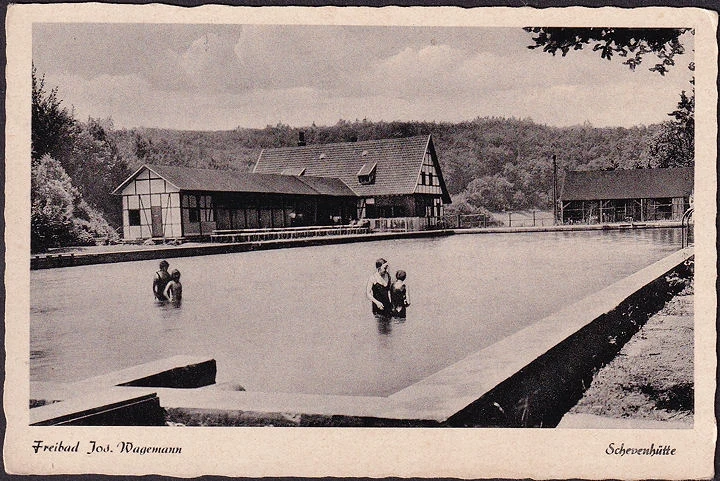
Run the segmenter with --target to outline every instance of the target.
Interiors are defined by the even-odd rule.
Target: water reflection
[[[376,315],[375,317],[377,324],[377,329],[379,334],[386,335],[390,335],[392,332],[394,324],[395,325],[405,324],[406,318],[395,317],[381,316]]]
[[[182,304],[182,300],[178,300],[160,301],[156,300],[155,303],[156,306],[162,309],[168,310],[169,309],[175,309],[180,308]]]

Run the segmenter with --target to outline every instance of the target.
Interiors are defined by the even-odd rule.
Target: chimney
[[[304,146],[306,145],[304,131],[299,131],[298,136],[298,140],[297,145],[300,146]]]

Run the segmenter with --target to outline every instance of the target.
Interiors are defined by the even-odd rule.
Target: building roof
[[[355,196],[354,192],[338,178],[318,178],[301,176],[274,174],[259,174],[230,170],[201,169],[176,166],[145,164],[117,188],[113,193],[118,194],[146,167],[172,184],[180,190],[187,191],[264,193],[303,195]]]
[[[692,168],[684,168],[662,169],[663,168],[602,171],[573,171],[567,172],[560,198],[565,201],[574,200],[595,200],[686,197],[693,193],[694,172]]]
[[[262,151],[254,169],[254,173],[279,173],[286,169],[304,169],[307,176],[339,178],[359,196],[390,195],[411,194],[415,192],[425,153],[430,149],[434,153],[431,135],[413,137],[326,144],[315,144],[293,147],[266,149]],[[361,184],[357,176],[370,171],[375,166],[375,182],[371,184]],[[437,167],[444,199],[447,202],[451,201],[438,166]]]

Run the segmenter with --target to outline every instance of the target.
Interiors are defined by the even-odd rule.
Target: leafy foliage
[[[675,56],[683,54],[685,50],[679,39],[680,35],[692,30],[688,28],[580,28],[558,27],[524,27],[526,31],[535,34],[532,38],[534,45],[529,45],[530,49],[541,48],[545,51],[554,55],[559,51],[564,56],[571,51],[578,50],[591,45],[593,51],[599,51],[602,58],[610,60],[616,55],[627,59],[623,63],[633,70],[642,62],[644,56],[648,54],[654,54],[660,62],[648,69],[664,75],[670,67],[675,66]]]
[[[65,108],[60,105],[62,101],[57,98],[57,88],[53,88],[48,92],[45,87],[45,76],[38,78],[36,69],[33,65],[32,72],[32,99],[31,136],[32,158],[35,162],[47,154],[57,158],[65,157],[71,147],[76,131],[76,122],[72,114]]]
[[[676,110],[669,114],[674,120],[663,123],[661,128],[653,140],[650,150],[653,167],[671,167],[694,166],[694,112],[695,100],[694,95],[689,96],[683,91]]]
[[[94,238],[100,236],[114,238],[116,234],[99,213],[84,201],[78,189],[74,187],[70,178],[60,163],[47,154],[31,166],[31,252],[43,251],[51,247],[58,247],[72,245],[94,245]]]
[[[432,134],[447,187],[453,198],[452,212],[458,209],[464,213],[477,213],[489,208],[501,210],[506,209],[547,208],[551,205],[552,179],[552,155],[557,154],[561,176],[564,170],[650,167],[649,145],[660,126],[624,128],[595,128],[590,125],[561,128],[539,125],[528,119],[486,117],[458,123],[414,122],[372,122],[366,119],[351,121],[342,120],[332,126],[292,127],[282,124],[259,129],[239,129],[223,132],[195,132],[153,129],[116,130],[111,133],[121,154],[133,171],[144,162],[212,168],[251,169],[263,148],[296,146],[300,130],[304,133],[307,144],[370,140]]]
[[[623,62],[633,70],[641,63],[644,56],[653,53],[660,62],[648,69],[664,75],[675,63],[675,57],[686,51],[679,38],[687,32],[694,33],[691,28],[593,28],[525,27],[525,31],[535,34],[532,39],[535,43],[527,48],[533,49],[542,47],[543,51],[555,55],[559,50],[564,56],[572,50],[580,50],[591,44],[593,51],[601,51],[601,57],[610,60],[616,55],[627,59]],[[675,120],[665,122],[652,140],[647,165],[654,167],[694,166],[694,88],[689,97],[683,90],[677,109],[669,114]],[[607,163],[607,159],[595,156],[593,167]],[[694,72],[694,62],[689,62],[688,68]],[[641,167],[645,162],[639,162],[635,167]],[[611,168],[619,167],[611,162]],[[694,78],[690,83],[694,85]]]
[[[107,134],[107,128],[112,129],[112,124],[89,119],[87,123],[78,122],[68,110],[62,106],[56,88],[46,91],[44,77],[39,78],[33,66],[32,75],[32,116],[31,131],[32,153],[31,182],[32,186],[31,203],[31,251],[41,251],[51,247],[93,243],[95,237],[117,238],[116,232],[108,223],[105,216],[117,226],[121,225],[121,212],[119,199],[111,195],[112,190],[128,175],[127,165],[119,155],[113,141]]]
[[[126,160],[119,155],[118,149],[113,139],[108,133],[113,128],[111,120],[103,121],[91,118],[85,123],[78,123],[78,131],[73,141],[71,151],[65,160],[64,166],[73,182],[78,188],[86,202],[98,209],[111,224],[119,227],[122,223],[121,199],[111,194],[114,189],[131,174],[129,170]]]

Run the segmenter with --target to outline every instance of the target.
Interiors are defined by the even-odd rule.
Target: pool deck
[[[405,232],[379,232],[367,234],[341,235],[333,236],[231,243],[189,243],[178,245],[169,245],[163,244],[150,246],[125,244],[105,246],[82,247],[59,250],[45,254],[30,255],[30,270],[100,264],[169,258],[186,257],[299,247],[399,239],[436,237],[460,234],[527,233],[589,231],[665,228],[681,228],[681,222],[659,222],[654,223],[543,226],[529,227],[498,227],[436,230]]]
[[[257,425],[290,426],[473,426],[524,427],[554,426],[581,395],[586,378],[593,370],[613,357],[651,315],[660,310],[679,290],[672,281],[673,275],[687,275],[687,262],[693,255],[693,248],[685,248],[607,287],[416,383],[388,396],[358,396],[260,392],[248,392],[210,383],[206,375],[198,376],[197,371],[213,373],[215,363],[210,359],[172,359],[94,378],[67,386],[44,383],[30,383],[34,401],[61,402],[32,409],[34,419],[66,419],[70,414],[63,409],[63,404],[77,411],[92,409],[93,399],[106,399],[98,394],[110,390],[116,393],[105,396],[110,400],[145,399],[156,394],[169,422],[200,426]],[[178,389],[166,383],[167,375],[154,384],[136,382],[134,378],[146,379],[159,370],[168,373],[182,372],[204,381],[192,389]],[[183,372],[181,366],[192,366]]]

